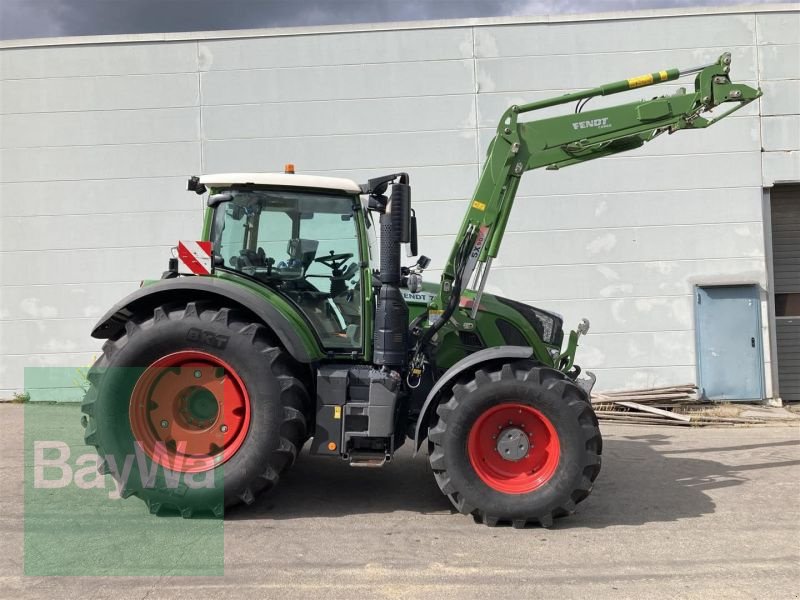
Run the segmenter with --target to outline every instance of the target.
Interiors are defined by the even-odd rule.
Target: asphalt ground
[[[23,416],[30,406],[0,404],[0,505],[0,598],[483,598],[800,598],[800,427],[700,428],[604,424],[603,468],[594,491],[573,516],[558,520],[553,528],[489,528],[454,512],[435,484],[424,455],[413,457],[407,447],[384,469],[354,469],[338,461],[304,454],[274,493],[258,498],[254,505],[227,511],[223,528],[224,576],[174,576],[168,559],[152,576],[78,577],[32,576],[24,558],[25,534]],[[91,527],[78,544],[53,537],[53,552],[79,563],[86,560],[88,546],[101,547],[116,523],[103,522],[95,541]],[[181,531],[183,519],[150,517],[139,499],[115,501],[137,517]],[[180,533],[170,535],[180,546]]]

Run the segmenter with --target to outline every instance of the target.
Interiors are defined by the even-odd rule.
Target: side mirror
[[[417,221],[415,212],[412,208],[411,212],[409,232],[409,243],[408,250],[410,256],[418,256],[418,244]]]
[[[410,224],[411,212],[410,185],[403,183],[396,183],[392,185],[391,200],[390,199],[391,208],[391,218],[393,230],[396,240],[402,243],[408,243],[410,240]]]

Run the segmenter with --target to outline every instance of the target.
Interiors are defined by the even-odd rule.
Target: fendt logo
[[[597,118],[597,119],[575,122],[572,125],[575,130],[590,128],[596,128],[600,129],[604,128],[608,128],[612,126],[608,121],[608,118]]]

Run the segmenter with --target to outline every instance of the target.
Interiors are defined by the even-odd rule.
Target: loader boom
[[[664,70],[549,99],[511,107],[502,115],[495,136],[488,148],[486,161],[442,275],[439,295],[431,305],[432,309],[445,309],[441,320],[475,318],[480,298],[492,261],[498,254],[520,180],[525,171],[542,168],[557,169],[637,148],[664,132],[673,133],[679,130],[705,128],[760,97],[761,91],[742,84],[732,84],[729,77],[731,58],[726,52],[714,64],[685,70],[675,69]],[[677,79],[697,72],[693,93],[687,93],[682,87],[675,94],[582,112],[583,105],[593,97],[610,95]],[[575,113],[525,122],[518,122],[521,114],[578,101]],[[473,286],[477,291],[469,317],[456,311],[461,293],[468,285],[474,273],[475,279]],[[706,112],[727,102],[733,106],[716,117],[702,116]],[[440,326],[435,322],[424,334],[426,343]]]

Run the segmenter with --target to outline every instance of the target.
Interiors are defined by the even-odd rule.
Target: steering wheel
[[[333,250],[331,250],[328,256],[323,256],[315,259],[314,261],[322,264],[331,269],[334,276],[341,276],[341,267],[350,259],[354,256],[352,253],[347,253],[335,254]]]

